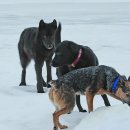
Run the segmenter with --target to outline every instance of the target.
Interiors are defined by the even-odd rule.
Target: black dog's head
[[[38,36],[38,40],[39,40],[41,45],[42,45],[47,49],[53,49],[53,48],[55,45],[55,34],[57,27],[57,23],[55,19],[54,19],[52,23],[46,23],[42,20],[40,20],[39,25]]]
[[[79,50],[79,46],[76,44],[70,41],[64,41],[60,43],[57,47],[55,51],[55,56],[53,60],[52,61],[52,66],[55,67],[59,67],[64,65],[68,65],[72,64],[72,63],[76,57]]]

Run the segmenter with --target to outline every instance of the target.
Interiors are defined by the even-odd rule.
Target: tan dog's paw
[[[59,125],[60,129],[65,129],[69,127],[65,125],[60,125],[60,127]]]
[[[58,127],[53,127],[53,130],[58,130]]]

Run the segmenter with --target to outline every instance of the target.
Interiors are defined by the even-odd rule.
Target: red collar
[[[70,66],[71,67],[75,67],[79,61],[81,57],[82,53],[82,49],[80,49],[76,58],[72,63]]]

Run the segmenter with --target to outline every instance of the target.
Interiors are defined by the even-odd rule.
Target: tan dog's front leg
[[[88,108],[88,109],[89,114],[92,110],[93,112],[93,104],[94,94],[90,93],[92,92],[88,92],[86,93],[86,97]]]
[[[68,110],[66,106],[65,108],[63,108],[60,110],[53,113],[53,120],[54,126],[53,130],[58,130],[58,126],[60,129],[64,129],[69,127],[65,125],[61,125],[59,121],[59,116],[63,115],[64,114],[68,113]]]
[[[56,110],[53,114],[53,120],[54,126],[53,130],[58,130],[58,119]]]

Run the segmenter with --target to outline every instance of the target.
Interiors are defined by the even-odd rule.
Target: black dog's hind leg
[[[50,65],[51,61],[51,57],[50,59],[46,61],[47,74],[47,83],[52,80],[51,67],[51,63]]]
[[[21,65],[23,69],[22,69],[21,82],[19,86],[27,85],[26,84],[26,79],[25,81],[26,77],[26,68],[28,65],[30,61],[26,55],[27,54],[22,53],[24,54],[20,55],[20,57]]]
[[[26,70],[27,69],[23,68],[21,78],[21,84],[20,82],[19,86],[26,86],[26,81],[25,80],[26,74]]]
[[[102,95],[101,95],[104,101],[104,104],[107,106],[111,106],[110,103],[106,94]]]
[[[37,80],[37,92],[40,93],[44,93],[43,86],[43,80],[44,82],[42,75],[42,71],[43,63],[44,63],[42,59],[42,61],[36,60],[35,61],[35,68]]]
[[[79,110],[79,112],[88,112],[82,108],[80,101],[80,95],[76,95],[76,103]]]

